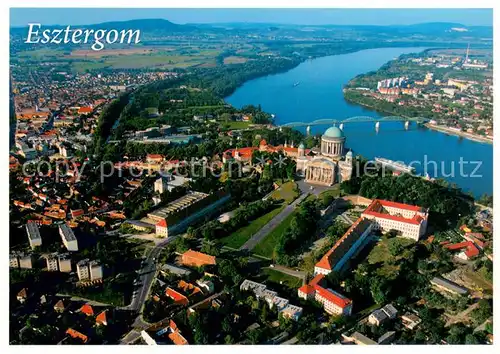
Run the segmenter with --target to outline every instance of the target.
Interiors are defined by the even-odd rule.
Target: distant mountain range
[[[367,35],[381,33],[397,36],[407,36],[411,35],[463,37],[465,36],[487,38],[492,38],[493,34],[493,30],[492,26],[466,26],[459,23],[441,22],[423,23],[408,25],[337,25],[333,24],[329,25],[300,25],[269,23],[246,23],[176,24],[170,21],[163,19],[140,19],[136,20],[106,22],[97,24],[81,25],[71,26],[75,28],[102,29],[114,29],[118,30],[127,29],[137,29],[144,33],[175,33],[204,32],[208,31],[217,32],[222,32],[234,30],[246,32],[249,31],[261,31],[272,32],[289,31],[326,32],[334,30],[356,31]],[[11,27],[11,34],[25,34],[27,26],[23,27]],[[54,25],[52,26],[43,26],[46,28],[63,28],[67,25]]]

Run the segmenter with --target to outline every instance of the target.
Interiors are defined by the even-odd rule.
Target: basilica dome
[[[344,134],[342,130],[335,126],[331,126],[333,127],[328,128],[323,135],[323,137],[329,138],[333,138],[333,139],[337,138],[339,139],[344,137]]]

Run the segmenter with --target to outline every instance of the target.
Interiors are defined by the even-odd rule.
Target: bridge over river
[[[391,116],[380,117],[360,116],[355,116],[350,118],[340,119],[334,119],[330,118],[320,119],[309,122],[289,122],[278,126],[281,127],[288,127],[293,128],[306,126],[308,134],[310,131],[310,127],[317,125],[339,125],[339,129],[343,129],[343,125],[348,123],[365,122],[374,122],[377,129],[381,122],[394,122],[396,121],[405,122],[405,128],[408,128],[410,122],[413,122],[421,124],[428,122],[430,119],[422,117],[417,117],[409,118],[411,117]]]

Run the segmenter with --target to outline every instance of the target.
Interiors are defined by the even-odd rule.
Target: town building
[[[414,314],[408,312],[401,316],[402,323],[405,328],[412,330],[416,328],[421,322],[421,319],[417,316]]]
[[[17,299],[20,303],[24,303],[26,300],[28,296],[27,290],[26,288],[22,288],[18,293],[16,297]]]
[[[83,259],[77,263],[77,271],[78,277],[80,281],[86,281],[90,280],[92,281],[99,280],[103,278],[103,271],[102,267],[98,262],[94,260],[90,261],[89,259]]]
[[[396,309],[393,305],[389,304],[379,309],[375,310],[369,315],[368,320],[370,324],[378,326],[387,320],[395,318],[397,314],[397,310]]]
[[[70,254],[62,254],[57,256],[59,271],[61,272],[70,273],[72,270],[71,259],[69,255]]]
[[[47,271],[50,271],[55,272],[59,270],[58,265],[58,259],[56,256],[52,255],[46,255],[45,258],[46,259]]]
[[[9,257],[9,267],[14,268],[19,268],[19,259],[17,254],[10,254]]]
[[[68,251],[78,251],[78,244],[77,239],[73,231],[67,223],[59,225],[59,233],[61,237],[62,241],[64,245]]]
[[[90,278],[92,281],[99,280],[103,278],[103,269],[102,267],[97,261],[93,260],[94,261],[90,261],[88,265],[89,267]]]
[[[320,260],[315,266],[314,271],[314,275],[321,274],[328,274],[332,271],[340,272],[351,258],[355,256],[364,246],[372,230],[374,225],[372,221],[367,219],[359,218],[335,244]]]
[[[469,291],[468,290],[467,288],[461,286],[454,282],[442,277],[438,276],[437,276],[430,280],[431,284],[437,288],[448,292],[454,295],[467,295]]]
[[[385,231],[395,230],[401,233],[401,236],[414,239],[416,241],[418,241],[420,237],[424,235],[427,227],[428,210],[422,207],[382,200],[374,199],[365,211],[361,215],[362,218],[371,219],[374,223],[374,229],[378,229]]]
[[[42,242],[42,241],[38,226],[35,222],[30,220],[31,221],[28,221],[26,225],[26,229],[30,246],[32,249],[38,246],[41,246]]]
[[[206,254],[200,252],[194,251],[190,249],[183,254],[182,255],[181,259],[181,263],[186,266],[190,266],[199,267],[207,265],[215,265],[216,263],[216,258],[213,256]]]
[[[185,296],[179,292],[169,287],[165,290],[165,295],[174,301],[174,303],[178,305],[187,306],[189,303],[189,299]]]
[[[26,254],[20,253],[18,257],[19,261],[19,267],[22,269],[32,269],[33,267],[33,256],[30,254]]]
[[[80,261],[79,261],[76,266],[77,270],[77,274],[80,281],[90,280],[90,274],[88,266],[89,259],[84,259]]]
[[[277,292],[267,289],[266,285],[249,280],[245,279],[240,286],[240,291],[249,291],[253,292],[256,298],[264,300],[266,302],[270,309],[276,307],[277,311],[287,318],[297,321],[302,314],[304,308],[290,304],[288,299],[277,296]]]
[[[342,160],[345,150],[344,145],[346,140],[345,135],[340,128],[334,126],[327,129],[321,138],[320,154],[313,157],[306,155],[303,143],[300,145],[298,151],[298,156],[296,159],[296,173],[301,176],[304,176],[307,183],[328,186],[350,179],[352,174],[352,151],[347,152],[344,159]]]
[[[157,236],[167,238],[168,236],[168,229],[167,222],[165,219],[161,219],[155,226],[155,232]]]
[[[350,316],[352,311],[352,301],[339,293],[329,288],[325,289],[322,285],[324,282],[325,275],[320,273],[315,276],[309,283],[304,285],[298,289],[298,296],[306,300],[315,300],[322,304],[326,312],[332,315]]]
[[[378,345],[378,343],[367,337],[361,333],[360,333],[356,331],[349,336],[342,334],[343,339],[348,342],[352,342],[357,345]]]

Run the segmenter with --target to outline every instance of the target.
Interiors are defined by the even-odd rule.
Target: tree
[[[400,255],[401,253],[404,249],[404,247],[399,239],[391,239],[388,246],[390,254],[394,257]]]

